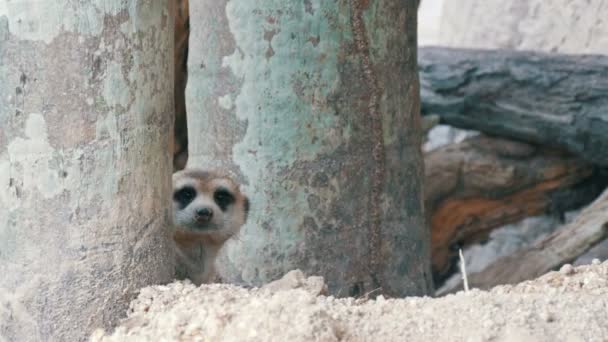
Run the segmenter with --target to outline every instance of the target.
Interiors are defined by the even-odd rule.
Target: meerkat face
[[[246,221],[249,209],[249,199],[240,192],[238,184],[229,177],[215,173],[196,169],[186,169],[173,174],[173,219],[176,226],[194,233],[217,233],[228,237],[234,235]]]

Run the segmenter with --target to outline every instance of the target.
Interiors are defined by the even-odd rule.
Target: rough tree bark
[[[485,238],[492,229],[522,220],[527,217],[547,213],[558,213],[577,208],[589,203],[599,195],[605,182],[603,177],[594,177],[594,167],[571,155],[551,149],[503,139],[484,136],[477,136],[459,143],[440,148],[425,155],[426,199],[427,212],[430,217],[432,237],[432,265],[435,282],[441,282],[452,271],[458,256],[456,247],[462,247]]]
[[[469,275],[469,287],[474,288],[487,289],[500,284],[513,284],[538,277],[564,264],[572,261],[595,245],[608,237],[608,189],[569,224],[551,234],[534,245],[515,254],[499,259],[481,272]],[[456,287],[445,290],[442,294],[454,292],[463,288],[459,283]]]
[[[172,19],[167,1],[135,1],[76,2],[65,0],[49,1],[5,1],[0,4],[0,188],[0,341],[85,341],[93,328],[109,328],[125,313],[130,300],[140,287],[173,279],[173,267],[169,233],[171,180],[170,132],[172,128],[173,94],[167,80],[173,78],[172,37]]]
[[[190,154],[188,166],[220,167],[234,171],[252,200],[252,213],[238,240],[230,244],[220,260],[219,269],[227,281],[260,284],[277,278],[294,268],[325,277],[333,295],[363,295],[367,293],[403,296],[428,294],[431,289],[429,235],[425,223],[422,185],[423,169],[420,143],[419,100],[416,58],[416,0],[334,1],[294,1],[271,2],[207,0],[190,3],[191,27],[188,86],[186,90]]]
[[[608,56],[574,56],[501,50],[472,50],[441,48],[421,48],[419,54],[422,88],[422,114],[438,114],[444,123],[458,127],[477,130],[491,134],[549,146],[560,147],[593,163],[608,167],[608,88]]]

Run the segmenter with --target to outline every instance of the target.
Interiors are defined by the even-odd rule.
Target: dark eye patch
[[[187,186],[186,186],[174,192],[174,193],[173,197],[174,201],[178,202],[180,208],[182,209],[186,207],[196,196],[196,191],[193,187]]]
[[[226,211],[227,208],[230,204],[234,203],[235,199],[234,197],[227,189],[223,188],[219,188],[215,191],[214,196],[214,201],[215,201],[222,211]]]

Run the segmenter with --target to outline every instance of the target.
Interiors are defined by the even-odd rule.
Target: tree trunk
[[[172,19],[167,1],[128,1],[100,7],[89,2],[57,1],[11,1],[0,4],[0,190],[0,339],[11,341],[85,341],[95,327],[109,328],[125,313],[129,302],[139,288],[154,283],[170,281],[174,273],[169,239],[171,158],[169,149],[173,112],[172,88],[165,83],[173,77],[172,38]]]
[[[219,262],[219,269],[227,281],[258,285],[278,278],[294,268],[326,277],[331,294],[342,296],[372,293],[400,296],[428,294],[431,289],[429,258],[429,235],[424,218],[422,185],[423,168],[420,144],[419,100],[416,58],[416,0],[389,0],[333,2],[287,0],[279,2],[208,0],[190,3],[191,31],[187,100],[190,155],[188,166],[219,167],[233,171],[252,200],[252,213],[239,238],[229,245]]]
[[[558,151],[493,137],[477,136],[458,143],[440,148],[425,155],[426,193],[426,207],[430,217],[432,236],[432,264],[435,281],[440,282],[452,271],[458,257],[457,248],[470,244],[484,238],[495,228],[519,221],[527,217],[549,213],[559,213],[578,208],[589,203],[599,195],[605,183],[605,177],[593,177],[595,168],[579,159]]]
[[[419,54],[422,84],[422,114],[438,114],[442,122],[457,127],[477,130],[491,134],[538,144],[563,148],[595,164],[608,166],[608,88],[608,56],[574,56],[501,50],[497,51],[471,50],[440,48],[422,48]]]

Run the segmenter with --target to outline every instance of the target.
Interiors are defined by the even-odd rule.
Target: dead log
[[[574,260],[579,256],[597,244],[608,238],[608,189],[603,194],[581,213],[574,221],[546,237],[531,247],[509,256],[501,258],[481,272],[469,275],[468,280],[471,288],[487,289],[500,284],[512,284],[535,278]],[[462,283],[454,287],[441,292],[450,293],[462,289]]]
[[[419,48],[419,59],[423,115],[436,114],[440,116],[443,123],[457,127],[477,130],[490,134],[542,145],[562,148],[594,164],[608,166],[608,85],[608,56],[573,56],[532,52],[497,50],[471,50],[470,49],[434,48]]]
[[[456,263],[457,247],[468,245],[486,237],[492,229],[522,220],[527,217],[552,212],[561,212],[580,207],[591,202],[601,191],[592,177],[594,169],[591,165],[563,152],[543,147],[537,147],[523,143],[481,135],[468,139],[458,144],[449,145],[425,154],[426,200],[431,228],[432,267],[435,280],[439,284],[449,275]]]

